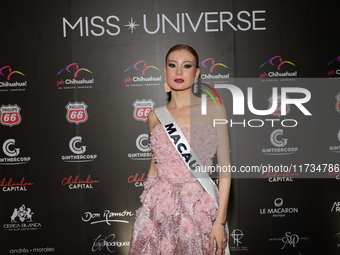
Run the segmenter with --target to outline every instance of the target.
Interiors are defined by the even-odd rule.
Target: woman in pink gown
[[[151,142],[153,153],[148,174],[148,179],[141,197],[142,206],[138,209],[133,230],[129,255],[153,255],[162,254],[166,255],[225,254],[227,243],[225,227],[230,186],[230,179],[228,175],[220,174],[219,183],[219,191],[218,201],[207,193],[195,177],[191,174],[172,144],[153,110],[148,117],[148,124],[151,136]],[[215,105],[210,99],[207,104],[208,114],[201,117],[201,100],[192,93],[193,80],[199,78],[198,56],[195,50],[187,45],[175,45],[169,51],[166,57],[166,64],[164,68],[165,78],[165,90],[171,93],[171,99],[166,108],[180,127],[191,147],[204,166],[211,166],[213,157],[217,151],[219,166],[230,166],[228,131],[226,125],[219,125],[212,127],[213,119],[226,119],[225,106]],[[199,116],[197,119],[192,116]]]

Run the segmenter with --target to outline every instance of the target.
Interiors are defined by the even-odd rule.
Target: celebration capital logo
[[[70,175],[69,177],[66,177],[62,179],[61,184],[63,186],[68,186],[68,188],[72,190],[87,189],[92,189],[95,187],[91,185],[93,185],[98,183],[101,181],[92,179],[91,175],[89,175],[85,178],[87,179],[83,179],[78,175],[74,176]]]
[[[94,84],[94,78],[90,79],[84,79],[86,78],[80,79],[78,78],[80,72],[83,71],[92,74],[94,73],[90,70],[86,68],[80,68],[78,64],[79,63],[71,63],[57,73],[57,76],[64,72],[67,73],[72,74],[73,78],[74,79],[62,79],[56,82],[57,87],[60,89],[79,88],[77,89],[84,88],[92,88],[91,84]]]
[[[127,87],[132,86],[157,86],[160,84],[158,83],[148,83],[151,82],[160,82],[161,80],[161,76],[149,76],[145,77],[147,69],[148,70],[153,69],[159,71],[161,70],[155,66],[151,65],[148,65],[145,60],[141,60],[136,62],[125,70],[124,73],[130,73],[135,70],[135,76],[136,74],[136,70],[139,75],[140,76],[128,77],[124,78],[124,83]]]
[[[9,126],[11,127],[15,125],[19,125],[21,123],[21,119],[22,119],[20,114],[21,108],[16,104],[12,105],[2,105],[0,108],[0,112],[1,116],[0,119],[0,123],[5,126]]]
[[[4,178],[1,180],[0,181],[0,187],[2,187],[2,191],[5,192],[27,191],[27,186],[31,186],[35,184],[34,183],[28,182],[26,182],[25,177],[20,178],[20,182],[15,181],[14,182],[12,177],[8,178]]]
[[[127,183],[132,184],[137,188],[144,187],[145,184],[147,180],[147,174],[145,172],[141,173],[140,172],[136,172],[132,174],[127,178]]]
[[[260,78],[283,78],[296,77],[297,75],[297,71],[291,72],[285,71],[287,72],[282,72],[282,70],[281,70],[283,65],[288,65],[296,67],[296,66],[297,65],[290,61],[284,61],[282,57],[280,56],[274,56],[260,65],[260,68],[263,68],[265,66],[269,66],[276,67],[276,71],[268,71],[270,72],[265,71],[265,72],[260,74]]]
[[[226,65],[222,63],[216,63],[214,59],[215,58],[208,58],[199,63],[199,67],[201,68],[201,72],[202,72],[200,76],[201,79],[226,79],[230,78],[230,74],[229,73],[225,74],[219,74],[221,73],[216,74],[212,74],[214,71],[215,67],[220,66],[226,69],[230,68]],[[203,73],[202,67],[206,68],[209,70],[209,74],[207,74]]]

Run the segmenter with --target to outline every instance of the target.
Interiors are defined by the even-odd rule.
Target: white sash
[[[170,113],[167,109],[165,105],[161,107],[155,108],[155,113],[157,117],[161,123],[169,139],[177,152],[178,153],[190,172],[192,173],[211,197],[215,199],[217,207],[218,205],[218,199],[217,195],[215,191],[215,184],[210,177],[207,172],[202,172],[204,166],[191,148],[187,140],[182,132],[180,128]],[[230,255],[229,246],[229,240],[228,240],[224,255]],[[228,225],[225,226],[227,236],[229,239],[229,234]]]
[[[208,194],[215,199],[216,203],[218,203],[218,199],[215,190],[215,184],[210,177],[207,172],[202,171],[204,166],[191,148],[187,140],[183,134],[180,128],[173,118],[170,113],[165,106],[154,109],[157,116],[170,140],[175,149],[189,170],[196,178],[201,184]]]

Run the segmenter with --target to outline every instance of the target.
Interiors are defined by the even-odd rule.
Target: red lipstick
[[[180,78],[173,80],[177,83],[183,83],[185,81],[182,79],[178,79]]]

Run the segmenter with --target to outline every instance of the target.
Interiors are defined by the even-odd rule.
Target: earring
[[[165,92],[170,92],[171,90],[168,84],[169,83],[164,83],[164,88]]]
[[[165,83],[164,84],[164,88],[165,92],[170,92],[171,91],[170,87],[167,82],[166,77],[164,79]]]
[[[194,83],[194,93],[196,94],[198,91],[198,82],[197,78],[195,78]]]

